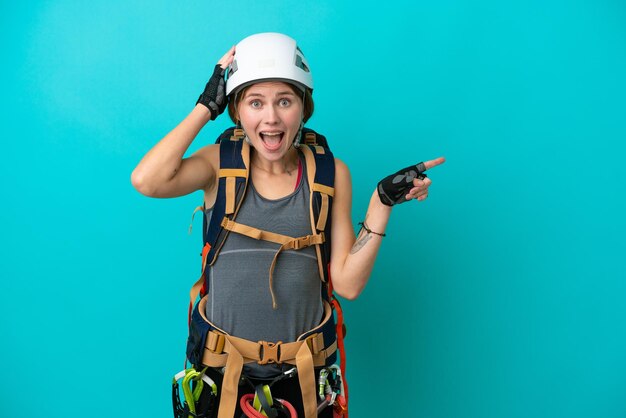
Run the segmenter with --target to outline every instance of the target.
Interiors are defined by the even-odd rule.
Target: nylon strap
[[[275,255],[271,264],[269,272],[269,287],[272,299],[272,306],[274,310],[278,308],[275,295],[273,288],[273,274],[277,261],[278,257],[283,250],[299,250],[315,244],[317,249],[324,242],[325,238],[324,233],[314,235],[310,235],[296,238],[284,235],[263,230],[236,222],[225,217],[222,221],[222,227],[226,230],[244,235],[257,240],[262,240],[272,242],[281,245]]]
[[[200,211],[204,212],[204,206],[197,206],[194,210],[191,216],[191,219],[188,231],[188,234],[191,234],[192,232],[193,223],[194,219],[196,213]]]
[[[219,177],[241,177],[246,178],[247,176],[247,170],[245,169],[220,169],[219,172]]]
[[[235,210],[235,195],[236,177],[226,177],[226,195],[225,214],[228,215],[233,214]]]
[[[317,225],[315,221],[315,216],[313,210],[313,197],[315,181],[316,164],[314,155],[309,147],[300,147],[305,157],[307,168],[307,176],[310,192],[310,215],[312,232],[315,232]],[[315,245],[319,272],[321,280],[324,281],[325,275],[325,270],[322,261],[321,245]],[[328,207],[326,207],[326,212],[328,212]]]
[[[322,199],[319,218],[316,226],[317,230],[319,230],[323,231],[325,228],[327,220],[329,209],[329,198],[327,194],[321,194],[321,199]]]
[[[293,364],[297,367],[305,412],[305,418],[315,418],[317,414],[314,368],[324,366],[326,358],[330,357],[337,349],[336,340],[328,348],[323,348],[323,333],[313,333],[304,339],[289,343],[270,343],[263,341],[255,342],[232,336],[220,331],[213,330],[208,333],[202,358],[203,364],[210,367],[225,367],[218,418],[230,418],[234,416],[237,399],[237,390],[244,363],[256,362],[260,364],[275,363],[284,363]],[[212,325],[206,317],[205,312],[207,300],[205,296],[198,305],[198,310],[204,321]],[[325,314],[324,319],[319,327],[328,320],[333,313],[329,303],[324,303]]]
[[[305,135],[305,144],[310,145],[315,145],[317,144],[316,135],[315,133],[311,132],[307,132]]]
[[[312,187],[313,187],[313,190],[321,193],[324,194],[334,197],[334,188],[317,183],[314,183]]]
[[[245,135],[245,134],[244,130],[240,128],[237,128],[233,130],[233,133],[230,139],[233,141],[238,141],[244,137]]]
[[[316,385],[314,371],[312,354],[308,345],[306,344],[302,344],[296,355],[296,366],[298,370],[298,377],[301,389],[305,418],[312,418],[317,417],[317,406]]]

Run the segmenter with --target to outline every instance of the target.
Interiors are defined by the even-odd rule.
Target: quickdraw
[[[328,406],[333,406],[333,415],[335,418],[343,416],[347,416],[347,403],[344,395],[345,391],[344,383],[342,377],[341,369],[337,365],[333,365],[320,371],[318,382],[318,394],[320,401],[318,405],[318,414]]]
[[[172,393],[173,409],[175,418],[207,418],[212,415],[217,399],[217,387],[213,380],[208,377],[205,373],[205,369],[199,372],[193,368],[188,368],[176,374],[173,379]],[[210,392],[207,403],[200,411],[198,407],[197,403],[206,385],[208,385]],[[179,387],[182,388],[183,398],[181,402],[181,400]]]
[[[295,376],[297,372],[297,368],[292,368],[274,379],[268,384],[264,384],[254,385],[250,379],[243,377],[248,384],[254,388],[255,394],[245,394],[240,400],[240,406],[245,416],[251,418],[262,418],[266,417],[271,418],[285,417],[290,418],[297,418],[297,412],[291,403],[282,399],[273,399],[271,393],[271,386],[282,380]]]

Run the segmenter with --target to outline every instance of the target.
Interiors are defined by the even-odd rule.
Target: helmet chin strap
[[[301,123],[292,145],[293,145],[294,148],[299,148],[301,139],[302,131],[302,130],[304,126],[304,107],[305,91],[303,91],[302,102]]]
[[[294,148],[299,148],[300,144],[302,131],[304,124],[305,123],[301,122],[300,126],[294,140],[292,145],[293,145]]]

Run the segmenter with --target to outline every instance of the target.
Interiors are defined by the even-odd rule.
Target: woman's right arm
[[[215,172],[212,161],[216,146],[202,148],[191,157],[183,159],[185,153],[199,132],[210,119],[211,114],[208,108],[198,103],[188,116],[151,149],[142,159],[132,173],[131,180],[134,187],[142,194],[152,197],[173,197],[185,195],[206,187],[214,182]]]
[[[187,117],[158,143],[144,156],[131,175],[131,181],[134,187],[142,194],[152,197],[173,197],[185,195],[200,189],[210,189],[214,183],[216,171],[219,164],[219,157],[218,146],[212,146],[204,147],[190,157],[183,159],[185,153],[199,132],[209,120],[214,120],[226,107],[227,99],[224,93],[224,72],[234,59],[235,48],[234,46],[218,61],[213,74],[195,107]]]

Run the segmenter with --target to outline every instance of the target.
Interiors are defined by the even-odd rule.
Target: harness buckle
[[[259,359],[258,364],[263,365],[276,363],[280,364],[280,346],[282,343],[282,341],[276,342],[276,343],[264,341],[259,341],[260,348],[259,349]]]

